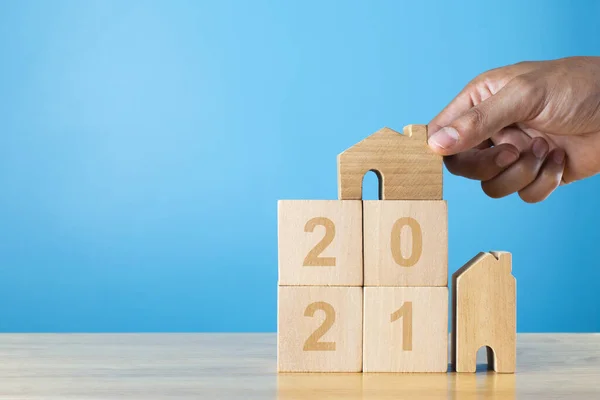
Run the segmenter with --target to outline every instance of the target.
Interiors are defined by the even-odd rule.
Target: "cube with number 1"
[[[364,292],[364,323],[363,372],[446,372],[448,359],[448,287],[365,287]]]

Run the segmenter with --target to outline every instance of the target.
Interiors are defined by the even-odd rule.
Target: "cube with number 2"
[[[359,287],[286,286],[280,286],[278,301],[278,371],[283,372],[360,372],[362,368],[362,311],[363,289]]]
[[[353,200],[281,200],[278,204],[278,229],[279,285],[363,286],[362,242],[362,202]]]

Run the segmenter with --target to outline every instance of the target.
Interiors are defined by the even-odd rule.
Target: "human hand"
[[[600,173],[600,57],[575,57],[548,61],[520,63],[488,71],[471,81],[447,107],[429,123],[429,146],[442,156],[449,171],[454,174],[482,181],[482,190],[491,197],[498,198],[517,192],[524,201],[532,203],[544,200],[562,183],[568,183]]]

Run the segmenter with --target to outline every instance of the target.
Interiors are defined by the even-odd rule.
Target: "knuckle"
[[[461,124],[458,131],[467,131],[471,132],[479,130],[484,127],[486,122],[487,116],[485,112],[478,107],[473,107],[466,113],[462,119]]]
[[[477,179],[483,181],[488,181],[494,178],[501,172],[502,172],[500,168],[496,166],[496,165],[493,161],[489,160],[480,159],[478,163],[474,169],[476,170]]]
[[[521,90],[527,90],[531,89],[534,85],[532,77],[528,74],[523,74],[515,77],[511,82],[512,85],[517,88]]]
[[[476,88],[482,83],[489,78],[489,76],[493,74],[495,70],[494,69],[490,69],[490,70],[484,72],[480,74],[474,78],[467,84],[467,88],[475,89]]]
[[[530,163],[526,162],[514,164],[514,172],[515,176],[519,177],[519,179],[521,186],[527,185],[534,181],[538,174],[539,167],[536,160],[534,160]]]
[[[480,84],[487,81],[491,80],[495,80],[505,75],[507,70],[507,66],[501,66],[499,67],[491,68],[482,73],[474,79],[472,81],[473,83]]]
[[[539,78],[532,74],[525,74],[517,76],[511,82],[512,87],[521,94],[522,98],[526,99],[527,101],[531,101],[532,98],[538,98],[543,91],[544,86],[542,81]]]

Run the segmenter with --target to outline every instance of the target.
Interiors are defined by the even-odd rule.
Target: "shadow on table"
[[[320,374],[316,373],[296,374],[279,374],[277,385],[278,400],[327,398],[328,399],[487,399],[502,399],[510,400],[515,399],[515,374],[497,374],[488,370],[483,366],[478,368],[479,373],[471,374],[444,373],[438,374],[406,374],[378,373],[352,374],[334,373]]]

